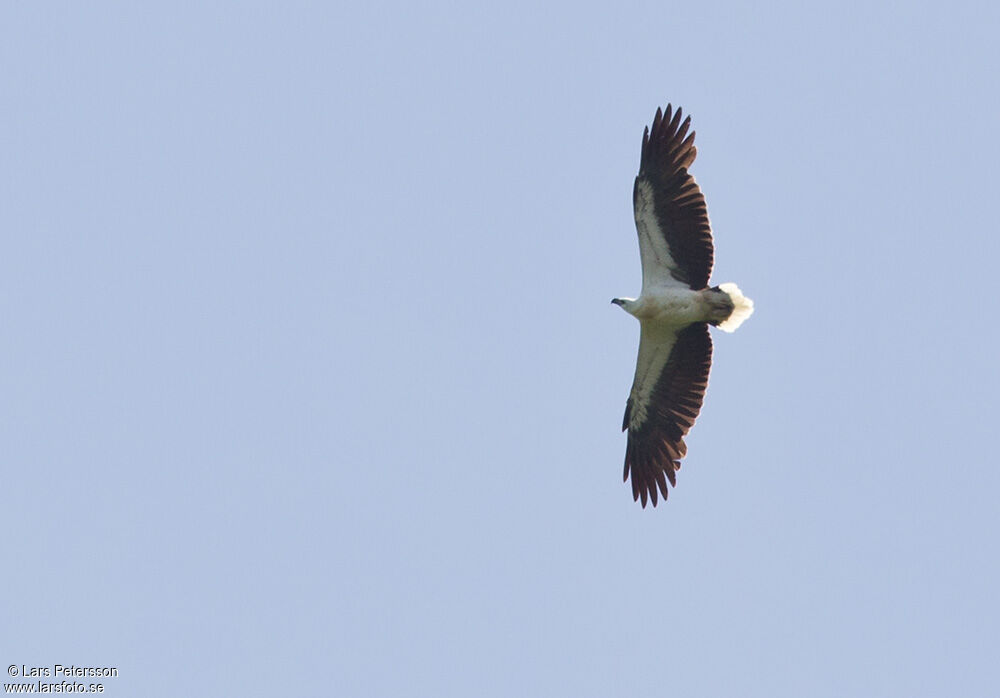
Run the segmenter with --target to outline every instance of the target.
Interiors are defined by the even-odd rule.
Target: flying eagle
[[[690,120],[668,105],[664,114],[659,108],[643,136],[639,172],[634,184],[633,199],[642,270],[642,288],[638,299],[615,298],[611,300],[640,321],[641,333],[634,381],[625,409],[623,429],[628,431],[623,479],[631,479],[634,500],[657,505],[658,491],[665,500],[668,495],[667,481],[676,487],[676,472],[687,450],[683,439],[698,417],[707,386],[712,356],[712,344],[708,324],[732,333],[753,311],[753,303],[731,282],[708,288],[715,253],[704,195],[688,170],[696,157],[693,131],[688,135]]]

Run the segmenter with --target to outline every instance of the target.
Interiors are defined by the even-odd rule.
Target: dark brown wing
[[[668,105],[665,115],[658,109],[651,126],[644,131],[639,172],[634,185],[633,198],[642,260],[644,285],[669,276],[697,290],[707,287],[714,260],[714,251],[710,224],[704,197],[697,183],[688,170],[698,154],[694,144],[695,132],[688,133],[690,117],[681,121],[681,108],[672,114],[672,106]]]
[[[668,495],[667,481],[676,486],[675,471],[680,468],[680,460],[687,453],[683,437],[694,424],[702,405],[708,382],[712,355],[712,343],[707,323],[696,323],[680,331],[670,354],[644,404],[634,404],[635,398],[630,398],[626,408],[623,430],[628,428],[628,439],[623,477],[628,481],[630,474],[634,499],[642,501],[642,507],[646,506],[648,497],[656,507],[659,491],[665,500]]]

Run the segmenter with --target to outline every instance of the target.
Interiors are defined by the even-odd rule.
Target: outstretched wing
[[[675,471],[681,467],[679,461],[687,453],[683,437],[694,424],[702,405],[708,381],[712,354],[712,343],[707,323],[696,323],[679,330],[651,321],[643,321],[641,327],[641,336],[635,378],[625,411],[623,430],[628,429],[628,440],[625,459],[624,478],[628,481],[630,474],[634,499],[641,500],[644,508],[649,497],[656,507],[659,492],[665,500],[668,495],[667,481],[676,486]]]
[[[695,132],[688,134],[690,116],[681,123],[681,109],[672,115],[672,106],[668,105],[665,115],[658,108],[652,124],[644,132],[639,173],[635,181],[633,196],[635,218],[639,241],[643,278],[643,290],[655,286],[683,284],[697,290],[707,287],[713,264],[714,252],[711,229],[704,197],[698,185],[688,171],[698,154],[694,144]]]

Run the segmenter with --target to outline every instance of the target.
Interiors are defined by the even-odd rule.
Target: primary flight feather
[[[707,386],[713,350],[709,324],[731,333],[753,312],[753,303],[732,283],[708,288],[715,253],[705,199],[689,169],[697,154],[689,117],[682,121],[681,108],[674,113],[670,104],[664,113],[658,108],[651,126],[644,131],[639,171],[634,184],[633,199],[642,270],[642,288],[638,299],[615,298],[611,300],[640,321],[640,341],[634,381],[626,406],[623,429],[628,431],[624,477],[631,480],[633,495],[645,507],[648,499],[656,506],[659,494],[665,499],[687,450],[683,439],[698,417]]]

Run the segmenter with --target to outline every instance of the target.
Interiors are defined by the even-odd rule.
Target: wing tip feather
[[[648,164],[661,173],[661,177],[688,168],[693,163],[697,152],[693,146],[695,132],[688,133],[691,122],[691,115],[684,117],[681,106],[674,111],[672,105],[668,103],[665,112],[658,106],[651,124],[644,129],[643,144],[641,156],[640,173],[645,172]]]

